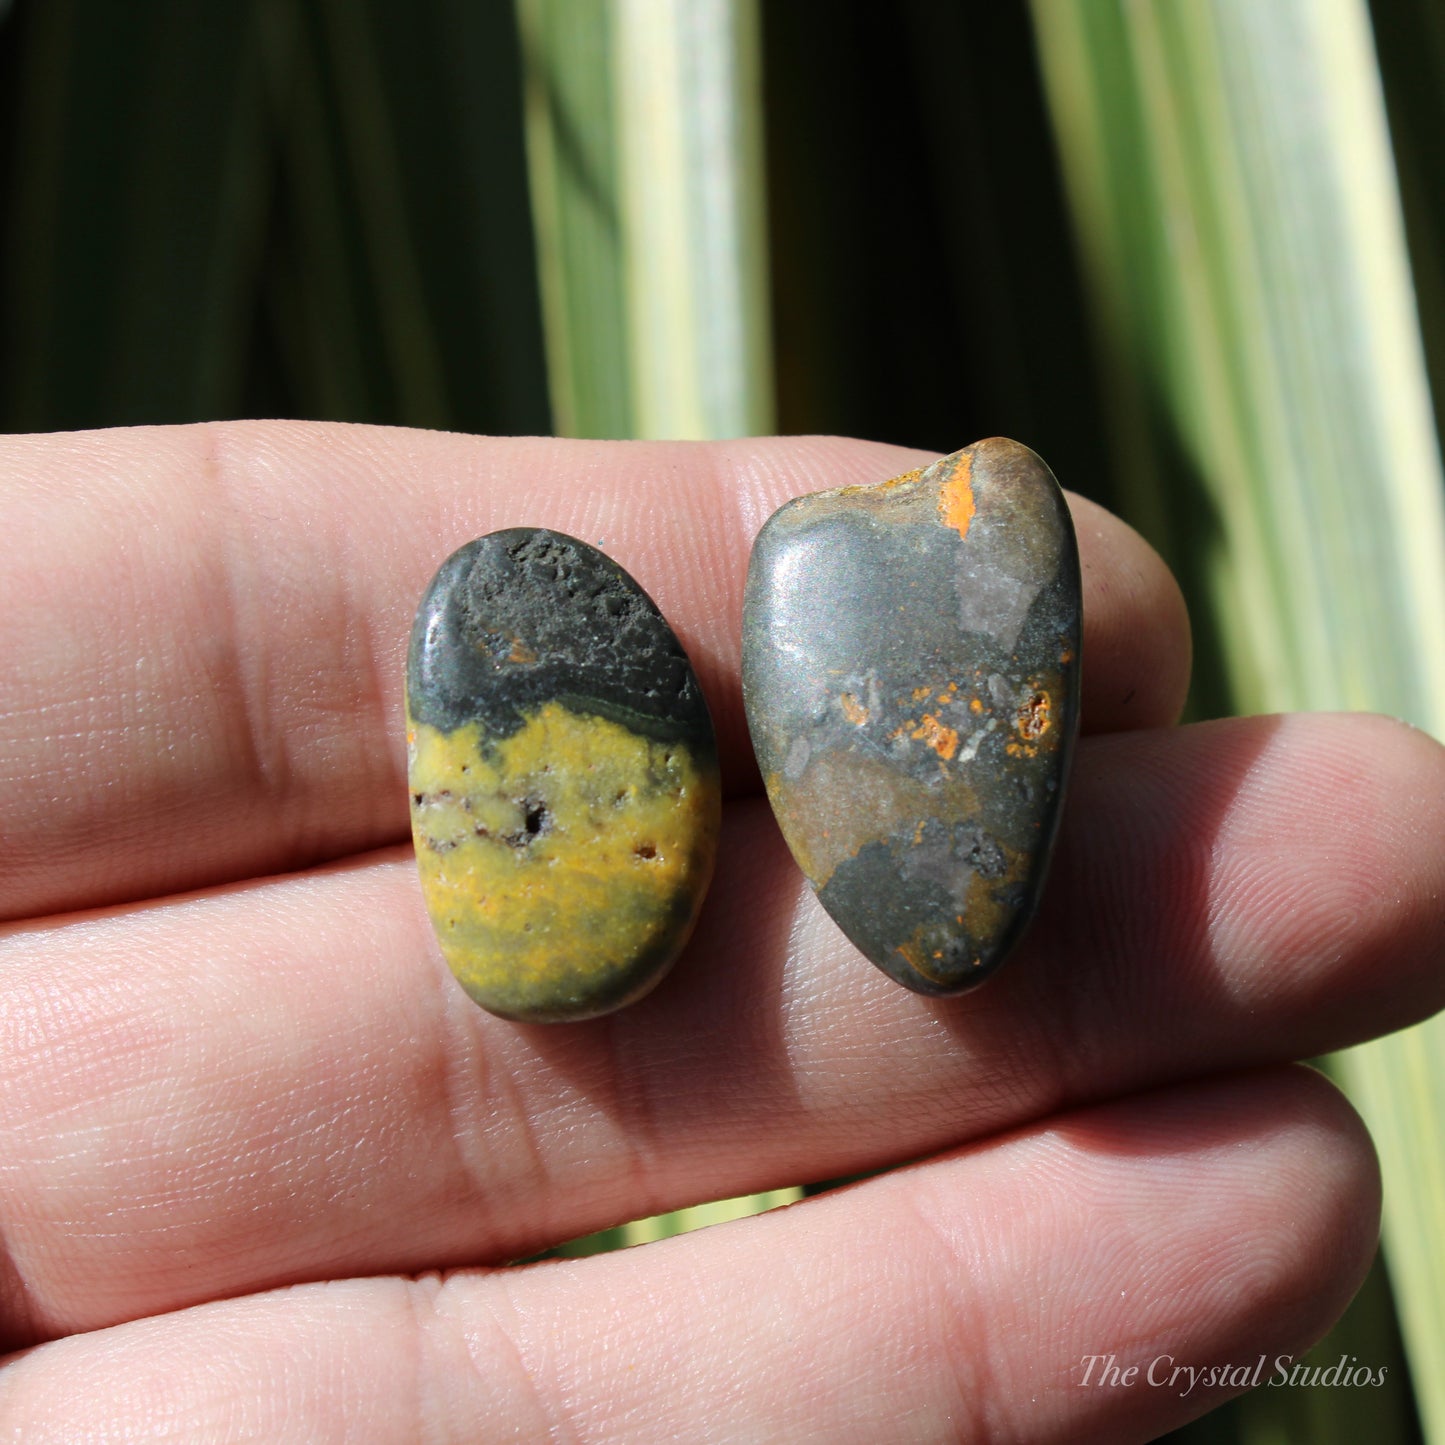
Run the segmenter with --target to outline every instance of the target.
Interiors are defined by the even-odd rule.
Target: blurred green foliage
[[[0,238],[0,426],[36,430],[270,414],[518,433],[550,430],[523,138],[518,37],[510,0],[210,0],[202,7],[179,0],[19,0],[0,32]],[[947,450],[987,431],[1028,440],[1076,487],[1101,494],[1107,469],[1087,327],[1025,9],[1015,2],[973,8],[913,0],[887,9],[857,0],[803,0],[761,8],[779,429],[844,432]]]
[[[375,0],[167,0],[21,0],[0,32],[0,124],[3,128],[3,264],[0,268],[0,425],[14,431],[276,414],[514,433],[549,430],[525,170],[515,33],[510,5],[421,0],[403,6]]]

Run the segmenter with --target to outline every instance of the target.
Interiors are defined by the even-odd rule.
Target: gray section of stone
[[[1056,828],[1078,720],[1081,589],[1076,546],[1064,499],[1044,465],[1017,444],[994,442],[971,448],[976,511],[963,536],[939,519],[938,487],[957,463],[950,457],[914,481],[802,497],[774,514],[755,543],[744,608],[743,690],[754,746],[786,836],[800,824],[794,815],[820,759],[856,760],[874,782],[860,783],[856,798],[878,798],[878,767],[905,779],[907,797],[936,800],[926,812],[883,819],[870,841],[819,881],[821,901],[861,950],[899,981],[929,994],[955,992],[981,981],[1001,962],[1035,910]],[[926,935],[937,977],[925,978],[908,965],[898,948]],[[1047,738],[1028,736],[1030,701],[1048,695]],[[988,920],[986,937],[972,937],[963,918]],[[918,739],[923,729],[947,733],[936,750]],[[830,798],[840,795],[833,765]],[[988,906],[969,910],[983,891]],[[938,698],[949,681],[958,692]]]
[[[512,734],[545,702],[555,700],[578,712],[604,716],[658,740],[710,745],[712,729],[705,700],[684,649],[652,600],[621,567],[589,544],[546,529],[518,528],[492,533],[457,550],[439,569],[420,605],[411,639],[407,675],[408,702],[413,718],[445,731],[479,720],[492,739]]]

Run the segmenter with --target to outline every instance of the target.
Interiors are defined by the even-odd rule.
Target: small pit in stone
[[[1051,702],[1048,692],[1041,690],[1033,690],[1018,710],[1016,718],[1016,727],[1021,737],[1028,741],[1036,740],[1046,732],[1050,725],[1050,710]]]
[[[544,802],[534,797],[526,797],[513,800],[522,811],[522,826],[514,832],[501,836],[501,841],[514,848],[524,849],[542,835],[552,831],[552,815]]]
[[[634,856],[641,860],[652,860],[656,858],[656,849],[654,844],[650,842],[639,842],[634,849]]]

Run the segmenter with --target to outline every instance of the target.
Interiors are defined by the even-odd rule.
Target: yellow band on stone
[[[660,742],[605,718],[578,714],[552,700],[528,714],[519,731],[494,739],[475,721],[445,732],[407,717],[413,828],[423,887],[446,959],[467,992],[484,1007],[508,1017],[582,1016],[591,998],[611,1009],[643,992],[692,927],[714,861],[721,796],[716,761],[681,742]]]

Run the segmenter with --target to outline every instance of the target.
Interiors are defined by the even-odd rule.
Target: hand
[[[1187,623],[1175,584],[1138,536],[1093,505],[1074,502],[1086,570],[1085,732],[1045,906],[1021,953],[978,994],[943,1003],[905,993],[853,952],[813,901],[779,839],[750,759],[737,683],[740,597],[751,536],[789,494],[896,475],[919,460],[895,448],[827,439],[698,446],[505,440],[283,423],[0,440],[0,918],[0,1179],[0,1333],[0,1438],[27,1441],[713,1441],[1145,1440],[1218,1402],[1230,1390],[1083,1385],[1087,1356],[1202,1366],[1299,1352],[1328,1328],[1362,1278],[1376,1240],[1379,1181],[1363,1128],[1329,1083],[1290,1062],[1397,1028],[1442,1006],[1445,761],[1423,734],[1370,716],[1253,718],[1174,728],[1188,669]],[[593,1024],[520,1028],[481,1013],[447,974],[423,911],[407,830],[400,681],[412,609],[439,560],[468,538],[516,523],[550,525],[602,545],[650,591],[691,650],[718,720],[728,798],[721,864],[697,936],[667,980],[640,1005]],[[617,1255],[501,1268],[571,1235],[704,1199],[875,1169],[923,1160],[793,1208]]]

